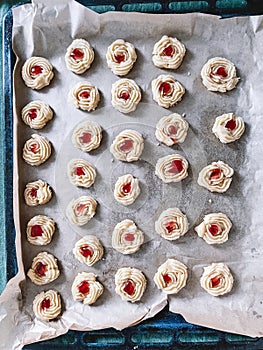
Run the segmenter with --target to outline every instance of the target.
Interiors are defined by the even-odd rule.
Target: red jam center
[[[71,52],[70,56],[75,60],[78,61],[78,60],[82,60],[84,56],[84,52],[80,49],[76,48]]]
[[[121,98],[127,101],[130,97],[130,94],[127,92],[125,91],[121,93],[120,98]]]
[[[135,235],[131,233],[127,233],[127,235],[126,233],[124,237],[127,242],[133,242],[135,238],[134,236]]]
[[[133,141],[130,139],[125,139],[123,143],[122,143],[120,147],[120,151],[125,152],[129,152],[133,147]]]
[[[163,93],[165,95],[169,94],[171,90],[171,86],[168,82],[164,82],[160,85],[159,90],[159,91]]]
[[[218,233],[219,229],[217,225],[213,224],[211,224],[208,229],[209,231],[212,235],[212,236],[216,236]]]
[[[124,292],[125,292],[129,295],[132,296],[134,294],[135,290],[135,286],[133,281],[129,280],[125,283],[124,290],[123,288]]]
[[[162,52],[162,55],[170,57],[174,54],[174,50],[175,51],[173,46],[171,45],[167,46]]]
[[[30,192],[30,195],[33,197],[37,197],[37,193],[38,189],[36,188],[32,188]]]
[[[37,111],[38,113],[37,109],[30,109],[28,113],[29,114],[27,114],[30,119],[31,120],[35,119],[37,116]]]
[[[84,91],[80,93],[80,97],[84,99],[88,99],[90,96],[90,92],[85,90],[86,91]]]
[[[31,69],[31,75],[35,76],[41,74],[43,70],[44,69],[40,66],[36,65],[35,67],[34,65]]]
[[[178,159],[171,161],[170,167],[168,171],[171,173],[176,174],[180,174],[178,173],[182,172],[183,168],[183,164],[181,160],[176,160]]]
[[[172,282],[172,278],[168,275],[170,274],[164,274],[163,277],[163,279],[166,285],[167,285]]]
[[[122,188],[122,192],[125,194],[128,194],[131,190],[131,183],[129,183],[125,184]]]
[[[214,179],[215,180],[220,178],[221,173],[221,169],[217,168],[215,168],[215,169],[211,171],[210,175],[210,179]]]
[[[80,176],[85,174],[82,167],[78,167],[74,169],[74,173],[75,175]]]
[[[220,276],[218,276],[211,278],[211,280],[212,288],[217,287],[220,283]]]
[[[178,228],[178,224],[176,222],[170,221],[172,222],[168,222],[165,227],[169,234],[170,233],[174,231],[174,230]]]
[[[225,126],[227,129],[231,131],[235,129],[236,127],[236,121],[233,119],[232,119],[228,121]]]
[[[89,281],[85,281],[81,282],[78,286],[78,289],[80,293],[84,294],[88,294],[90,291],[90,286],[88,282]]]
[[[47,269],[47,265],[43,264],[42,262],[38,262],[35,268],[35,272],[40,276],[45,276],[46,270]]]
[[[177,131],[177,129],[174,125],[170,125],[168,128],[169,135],[176,135]]]
[[[32,225],[31,232],[31,236],[34,237],[42,236],[43,232],[41,225],[34,225],[33,227]]]
[[[228,74],[224,67],[222,66],[220,67],[218,67],[218,68],[214,74],[222,77],[225,78],[229,75]]]
[[[86,209],[86,205],[84,204],[79,204],[76,209],[78,211],[76,212],[81,212],[85,207]]]
[[[91,133],[87,132],[83,132],[82,136],[81,137],[81,142],[84,143],[89,143],[91,140],[91,135],[92,137]]]
[[[114,56],[117,62],[120,63],[124,61],[125,60],[125,56],[124,55],[120,53],[121,54],[118,54]]]
[[[34,153],[34,155],[37,151],[38,145],[36,144],[32,144],[30,147],[30,151]]]
[[[91,257],[93,255],[93,251],[87,244],[86,246],[82,246],[80,249],[81,254],[85,257],[88,258],[86,257]]]
[[[50,304],[50,299],[46,298],[41,302],[41,308],[42,310],[50,308],[51,302]]]

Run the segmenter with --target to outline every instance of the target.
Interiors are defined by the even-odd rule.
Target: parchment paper
[[[262,275],[262,241],[261,237],[262,215],[262,153],[260,147],[263,129],[261,124],[262,96],[262,17],[223,19],[213,16],[197,14],[181,15],[155,15],[112,13],[99,15],[71,0],[64,1],[34,0],[32,5],[20,6],[14,10],[13,47],[17,60],[14,72],[14,204],[17,235],[16,242],[19,274],[9,282],[0,300],[1,348],[19,349],[25,344],[54,337],[66,333],[68,329],[87,330],[111,327],[121,329],[153,316],[167,304],[167,297],[156,288],[152,280],[157,268],[170,256],[187,264],[189,276],[187,286],[178,295],[169,297],[170,311],[183,314],[187,321],[221,330],[253,336],[263,336]],[[179,105],[168,110],[158,107],[152,99],[150,84],[155,77],[167,71],[156,68],[151,61],[151,54],[154,43],[164,34],[176,36],[186,45],[187,53],[181,67],[172,73],[185,87],[187,92]],[[128,77],[135,80],[142,89],[143,98],[136,111],[125,116],[111,107],[111,84],[118,79],[107,68],[105,57],[107,47],[118,37],[134,43],[139,57]],[[38,133],[52,141],[52,157],[43,165],[35,169],[26,164],[21,157],[23,144],[34,132],[24,125],[20,117],[22,106],[34,99],[40,99],[50,104],[55,113],[54,120]],[[224,95],[208,92],[201,82],[200,73],[203,64],[210,58],[217,56],[226,57],[235,63],[241,80],[235,90]],[[114,275],[117,269],[124,266],[133,266],[143,270],[148,280],[147,289],[141,301],[135,304],[124,302],[114,293]],[[229,242],[217,247],[209,246],[193,232],[193,227],[200,222],[206,213],[223,210],[233,222]],[[131,164],[122,163],[112,159],[108,148],[117,133],[127,128],[133,128],[141,132],[146,140],[141,161]],[[236,278],[233,291],[224,297],[214,298],[200,288],[199,280],[204,266],[214,262],[226,262]],[[130,256],[123,256],[111,248],[111,234],[116,223],[125,218],[133,219],[145,233],[146,241],[140,251]],[[170,148],[158,144],[154,134],[155,125],[160,118],[173,112],[185,113],[191,128],[183,145]],[[206,164],[221,159],[234,168],[235,173],[231,187],[225,194],[211,194],[196,184],[198,173]],[[25,60],[32,55],[47,57],[55,68],[55,77],[48,88],[36,92],[26,88],[21,77],[21,68]],[[192,227],[185,236],[174,242],[165,241],[154,232],[154,222],[162,211],[171,206],[178,206],[187,216]],[[34,256],[41,251],[47,251],[55,255],[60,262],[61,276],[49,285],[42,287],[36,286],[24,276]],[[190,162],[189,177],[181,183],[165,185],[154,174],[154,166],[158,158],[176,151],[184,155]],[[90,307],[74,301],[71,295],[71,285],[76,274],[81,271],[94,271],[105,288],[105,292],[95,305]],[[95,59],[90,70],[79,77],[67,70],[64,60],[65,50],[74,38],[86,38],[95,49]],[[232,111],[243,117],[246,123],[246,132],[239,141],[229,145],[222,145],[211,132],[215,116]],[[73,129],[85,119],[96,120],[103,128],[103,145],[89,155],[74,148],[70,140]],[[71,226],[65,216],[65,208],[69,200],[85,193],[90,194],[99,201],[97,216],[81,229]],[[60,292],[63,300],[63,314],[59,320],[46,323],[35,319],[32,308],[33,297],[40,292],[51,288]],[[58,228],[51,244],[45,247],[32,246],[27,242],[25,231],[27,221],[36,214],[46,214],[55,219]],[[97,111],[90,113],[77,110],[69,103],[67,95],[72,86],[82,80],[91,81],[99,88],[102,98]],[[106,250],[105,258],[90,269],[73,258],[72,249],[76,241],[85,234],[94,234],[100,238]],[[78,157],[89,160],[95,165],[98,173],[93,189],[85,190],[75,189],[67,179],[66,168],[68,160]],[[139,178],[142,190],[140,197],[131,207],[123,208],[114,201],[113,188],[117,177],[130,172]],[[40,178],[47,181],[54,190],[55,195],[49,205],[27,208],[22,197],[25,184]]]

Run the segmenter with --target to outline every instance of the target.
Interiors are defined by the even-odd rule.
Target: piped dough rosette
[[[49,290],[45,292],[44,291],[39,294],[36,295],[33,302],[33,310],[36,317],[41,320],[45,321],[49,321],[55,319],[60,315],[61,311],[61,301],[60,294],[57,292],[53,290]]]
[[[230,292],[232,289],[234,281],[233,277],[227,265],[223,263],[213,263],[205,268],[204,266],[204,271],[201,277],[200,281],[202,288],[206,290],[210,294],[214,296],[218,296],[223,295]]]
[[[110,148],[110,151],[116,159],[123,161],[130,162],[137,161],[140,157],[142,153],[144,147],[144,143],[142,135],[138,132],[134,130],[128,129],[119,133],[114,140]]]
[[[203,168],[199,174],[198,179],[198,184],[208,189],[209,191],[214,192],[222,193],[226,191],[229,187],[232,181],[232,177],[234,173],[234,171],[230,166],[225,163],[221,161],[217,161],[219,162],[214,162],[211,164]]]
[[[82,39],[75,39],[67,49],[66,55],[65,56],[65,60],[67,68],[71,71],[77,74],[81,74],[83,73],[88,69],[89,69],[94,59],[94,52],[90,44],[86,40]]]
[[[167,145],[167,146],[171,146],[177,143],[181,143],[185,140],[189,126],[188,122],[184,119],[183,119],[181,115],[180,115],[176,113],[166,116],[160,119],[156,126],[156,131],[155,133],[157,140]]]
[[[46,252],[40,252],[33,260],[32,265],[30,269],[28,270],[27,275],[33,283],[37,284],[38,285],[44,285],[50,283],[59,277],[60,273],[57,263],[57,260],[53,255]]]
[[[27,235],[27,239],[31,244],[36,245],[46,245],[50,243],[52,239],[53,235],[55,231],[55,223],[53,219],[47,216],[43,215],[38,215],[34,217],[27,223],[27,227],[26,231]]]
[[[22,68],[22,77],[24,81],[27,86],[33,89],[39,90],[46,86],[47,86],[51,83],[50,82],[54,76],[53,71],[53,67],[48,60],[42,57],[32,57],[28,59],[27,59]]]
[[[93,265],[102,258],[104,251],[103,247],[99,239],[96,237],[92,235],[88,235],[86,236],[85,236],[81,239],[77,241],[73,250],[73,253],[77,260],[89,266]]]
[[[41,129],[46,125],[48,121],[52,120],[53,116],[53,112],[49,105],[48,104],[38,100],[28,103],[22,110],[21,115],[22,119],[26,125],[27,125],[31,128],[36,130]]]
[[[127,174],[118,178],[117,182],[115,184],[114,192],[114,196],[115,200],[125,206],[131,205],[136,199],[139,196],[140,192],[139,181],[136,177],[135,179],[131,174]]]
[[[241,137],[245,130],[245,125],[243,120],[241,117],[237,117],[232,113],[227,113],[217,117],[213,126],[212,131],[219,140],[223,143],[229,143],[239,139]]]
[[[96,200],[89,196],[81,196],[80,198],[74,199],[69,203],[67,207],[66,212],[67,217],[72,224],[77,224],[75,225],[81,226],[86,224],[92,219],[96,212],[97,204]]]
[[[188,163],[186,159],[182,156],[178,154],[171,154],[173,155],[168,155],[158,159],[155,170],[155,174],[164,182],[167,183],[174,182],[178,182],[184,179],[188,176]]]
[[[232,224],[228,217],[225,214],[221,213],[212,213],[205,215],[205,216],[202,223],[195,227],[195,231],[197,232],[198,236],[202,238],[209,244],[221,244],[227,241],[228,239],[228,235],[232,226]]]
[[[177,260],[173,259],[169,259],[159,267],[154,277],[154,281],[158,289],[161,289],[164,293],[169,294],[177,294],[181,289],[185,287],[188,275],[187,272],[187,267],[181,262]]]
[[[24,195],[25,201],[27,205],[32,206],[42,205],[47,203],[51,200],[52,196],[52,191],[50,187],[46,182],[42,180],[37,180],[39,181],[32,182],[27,184],[25,189],[24,191]]]
[[[40,165],[47,161],[51,154],[51,146],[49,141],[44,137],[37,134],[33,134],[30,139],[25,142],[23,149],[23,158],[28,165],[36,166]]]
[[[162,236],[164,238],[168,240],[175,240],[186,234],[187,230],[188,232],[189,224],[186,215],[181,212],[178,208],[170,208],[162,212],[158,219],[155,223],[155,228],[156,232]]]
[[[97,122],[91,121],[85,121],[75,128],[72,135],[72,142],[74,146],[80,149],[85,152],[89,152],[93,150],[98,148],[100,145],[102,137],[102,131],[101,127]]]
[[[185,92],[185,88],[177,81],[176,81],[174,77],[170,75],[159,75],[157,78],[152,81],[152,90],[153,100],[157,102],[159,106],[166,108],[169,108],[173,106],[181,100]]]
[[[160,68],[177,69],[181,64],[185,55],[186,50],[185,47],[177,38],[169,37],[165,34],[154,46],[152,54],[153,54],[152,58],[154,65]]]
[[[115,41],[108,47],[106,55],[107,64],[108,66],[115,75],[123,76],[127,74],[132,68],[137,58],[136,52],[134,47],[132,44],[121,39],[119,39]]]
[[[100,95],[98,89],[94,85],[89,82],[79,82],[70,90],[69,97],[76,108],[78,108],[84,111],[90,111],[95,110],[100,100]]]
[[[138,229],[135,223],[131,220],[126,219],[118,223],[115,227],[112,236],[112,247],[121,253],[125,255],[134,253],[139,250],[144,241],[144,237],[143,232]]]
[[[96,280],[96,276],[94,273],[80,272],[75,278],[71,288],[72,294],[73,297],[75,301],[81,301],[85,304],[89,305],[94,304],[101,295],[102,294],[104,289],[101,283]]]
[[[218,57],[214,57],[216,58],[209,59],[207,63],[202,67],[201,74],[203,85],[210,91],[222,92],[223,93],[231,90],[235,88],[240,78],[237,77],[236,72],[236,68],[232,62],[224,58]]]
[[[96,171],[93,165],[90,163],[82,159],[72,159],[68,164],[68,176],[70,180],[70,181],[73,185],[81,187],[88,188],[94,184],[96,176]]]
[[[112,84],[112,87],[111,92],[112,98],[111,102],[113,107],[119,111],[126,114],[135,111],[136,108],[141,99],[141,92],[139,87],[134,80],[128,79],[124,78],[126,79],[121,79]]]
[[[115,276],[115,290],[117,294],[121,296],[122,300],[129,301],[133,303],[140,300],[145,291],[147,282],[145,277],[143,273],[139,270],[135,268],[127,267],[123,267],[125,268],[120,268],[117,272]]]

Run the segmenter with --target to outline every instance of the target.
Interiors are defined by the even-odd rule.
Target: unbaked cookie
[[[122,300],[129,301],[133,303],[140,300],[146,288],[147,281],[143,273],[139,270],[135,268],[127,267],[123,267],[125,268],[120,268],[117,272],[115,276],[115,286],[116,284],[115,290],[117,294],[121,296]]]
[[[72,142],[74,146],[80,149],[85,152],[89,152],[99,147],[102,139],[102,130],[100,125],[96,122],[88,120],[82,123],[76,127],[72,135]]]
[[[232,181],[232,177],[234,173],[234,171],[230,166],[225,163],[221,161],[217,161],[219,162],[214,162],[211,164],[203,168],[199,174],[198,179],[198,184],[208,189],[209,191],[214,192],[222,193],[226,191],[229,188]]]
[[[91,266],[93,265],[102,258],[104,251],[103,247],[99,239],[93,235],[89,235],[85,236],[81,239],[77,241],[73,250],[73,253],[76,258],[77,259],[82,263],[87,264],[85,265]]]
[[[77,301],[81,301],[85,304],[89,305],[94,304],[101,295],[102,294],[104,289],[101,283],[96,280],[96,275],[93,273],[84,272],[80,272],[75,278],[71,289],[73,298]]]
[[[94,184],[96,176],[96,171],[93,165],[90,163],[82,159],[72,159],[68,164],[68,176],[70,180],[70,181],[73,185],[81,187],[88,188]]]
[[[237,117],[232,113],[227,113],[217,117],[213,126],[212,131],[219,140],[223,143],[229,143],[239,139],[241,137],[245,130],[245,125],[243,120],[241,117]]]
[[[157,140],[167,145],[167,146],[171,146],[177,143],[183,143],[187,135],[187,133],[189,126],[188,122],[180,115],[176,113],[166,116],[160,119],[156,126],[156,131],[155,133]]]
[[[115,138],[110,148],[110,151],[116,159],[123,161],[129,162],[136,161],[139,159],[142,153],[144,147],[144,143],[142,135],[138,132],[134,130],[127,129],[119,133]]]
[[[74,199],[69,203],[67,207],[66,212],[67,217],[72,224],[77,224],[75,225],[81,226],[86,224],[92,219],[96,212],[97,204],[96,200],[89,196],[81,196],[80,198]]]
[[[49,290],[45,292],[44,291],[39,294],[36,295],[33,302],[33,310],[36,317],[41,320],[45,321],[49,321],[57,318],[61,313],[61,300],[60,295],[57,291],[51,290]]]
[[[223,295],[230,292],[232,289],[234,281],[233,277],[227,265],[223,263],[212,263],[212,264],[206,267],[204,267],[204,271],[202,276],[200,280],[201,286],[210,294],[214,296],[218,296]]]
[[[39,181],[32,182],[27,184],[25,189],[24,191],[24,195],[25,201],[27,205],[32,206],[42,205],[47,203],[51,200],[52,196],[52,191],[50,187],[46,182],[42,180],[37,180]]]
[[[53,112],[49,105],[48,104],[38,100],[28,103],[22,110],[21,115],[22,119],[26,125],[30,126],[30,128],[38,130],[38,129],[42,129],[47,123],[48,121],[52,120],[53,116]]]
[[[88,69],[89,69],[94,59],[94,52],[90,44],[86,40],[82,39],[75,39],[67,49],[66,55],[65,56],[65,60],[67,68],[71,71],[77,74],[81,74],[83,73]]]
[[[51,154],[51,146],[49,141],[44,137],[37,134],[33,134],[30,139],[25,142],[23,149],[23,158],[28,165],[36,166],[40,165],[47,161]]]
[[[240,78],[237,77],[236,72],[236,68],[232,62],[224,58],[218,57],[214,57],[216,58],[209,59],[207,63],[203,67],[201,71],[202,82],[207,89],[211,91],[221,92],[223,93],[231,90],[235,88]]]
[[[106,55],[107,62],[108,66],[114,74],[121,76],[123,76],[127,74],[132,68],[137,58],[136,52],[134,47],[132,44],[121,39],[117,39],[119,40],[114,41],[108,48]]]
[[[152,81],[152,88],[153,100],[157,102],[159,106],[166,108],[169,108],[173,106],[181,100],[185,92],[185,90],[183,86],[177,81],[176,81],[174,77],[170,75],[159,75],[157,78]]]
[[[159,267],[154,277],[154,281],[158,289],[161,289],[164,293],[169,294],[177,294],[181,289],[185,287],[188,275],[187,272],[187,267],[181,262],[177,260],[173,259],[169,259]]]
[[[125,254],[130,254],[134,253],[139,250],[142,244],[143,244],[144,238],[143,232],[138,229],[135,223],[131,220],[126,219],[118,223],[115,227],[112,236],[112,247],[121,253],[127,255]]]
[[[34,89],[38,90],[50,84],[50,82],[54,76],[53,71],[53,67],[48,60],[42,57],[32,57],[28,59],[27,59],[22,68],[22,77],[26,85],[31,88]]]
[[[186,234],[187,230],[188,232],[189,224],[186,215],[181,212],[178,208],[170,208],[162,212],[158,219],[155,223],[155,228],[156,232],[162,236],[164,238],[168,240],[175,240]]]
[[[112,98],[111,102],[113,107],[119,111],[126,114],[135,111],[136,108],[141,99],[141,92],[139,87],[134,80],[128,79],[124,78],[126,79],[121,79],[112,84],[112,88],[111,92]]]
[[[27,223],[27,227],[26,231],[27,235],[27,239],[31,244],[36,245],[46,245],[50,243],[52,239],[53,235],[55,231],[55,223],[53,219],[47,216],[43,215],[38,215],[34,217]]]
[[[33,260],[32,265],[30,269],[28,270],[27,275],[31,280],[34,283],[38,285],[44,285],[50,283],[59,277],[60,273],[57,263],[57,260],[53,255],[46,252],[40,252]]]
[[[165,34],[154,46],[152,54],[153,54],[152,58],[154,65],[160,68],[177,69],[181,64],[185,55],[186,50],[184,45],[175,37],[169,37]]]
[[[100,97],[98,89],[94,85],[89,82],[79,82],[70,90],[69,97],[76,108],[78,108],[84,111],[90,111],[95,110],[100,100]]]
[[[186,159],[182,156],[178,154],[171,154],[173,155],[168,155],[158,159],[155,170],[155,174],[164,182],[167,183],[174,182],[178,182],[184,179],[188,176],[188,163]]]
[[[125,206],[131,205],[136,199],[139,196],[140,192],[139,181],[136,177],[135,179],[131,174],[127,174],[118,178],[118,179],[115,185],[114,192],[114,198],[120,203]]]

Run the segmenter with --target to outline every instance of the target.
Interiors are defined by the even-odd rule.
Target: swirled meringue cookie
[[[128,129],[126,129],[118,134],[114,140],[110,148],[110,151],[116,159],[123,161],[130,162],[137,161],[140,157],[142,153],[144,147],[144,143],[142,135],[138,132],[134,130]]]
[[[202,223],[195,227],[195,231],[197,232],[198,236],[202,238],[209,244],[221,244],[227,241],[228,239],[228,235],[232,226],[232,224],[228,217],[225,214],[221,213],[212,213],[205,215],[205,216]]]
[[[22,77],[24,81],[27,86],[33,89],[39,90],[46,86],[47,86],[51,83],[50,82],[54,76],[53,71],[53,67],[48,60],[42,57],[32,57],[28,59],[27,59],[22,68]]]
[[[73,185],[81,187],[88,188],[94,184],[96,176],[96,171],[93,165],[90,163],[82,159],[72,159],[68,164],[68,176],[70,180],[70,181]]]
[[[245,125],[243,120],[241,117],[237,117],[232,113],[227,113],[217,117],[213,126],[212,131],[219,140],[223,143],[229,143],[239,139],[241,137],[245,130]]]
[[[158,289],[161,289],[164,293],[169,294],[177,294],[181,289],[185,287],[188,275],[186,265],[179,261],[174,259],[169,259],[159,267],[154,277],[154,281]]]
[[[52,120],[53,116],[53,112],[49,105],[48,104],[38,100],[28,103],[22,110],[21,115],[22,119],[26,125],[30,126],[30,128],[38,130],[38,129],[42,129],[47,123],[48,121]]]
[[[74,300],[79,301],[83,301],[84,304],[88,304],[89,305],[94,304],[101,295],[102,294],[104,289],[101,283],[96,280],[96,276],[94,273],[80,272],[75,278],[71,289]]]
[[[155,174],[164,182],[167,183],[174,182],[178,182],[184,179],[188,176],[188,163],[186,159],[182,156],[178,154],[171,154],[173,155],[168,155],[158,159],[155,170]]]
[[[79,226],[85,225],[86,224],[92,219],[96,212],[97,204],[96,200],[89,196],[82,196],[80,197],[72,200],[68,205],[66,210],[66,214],[70,222]]]
[[[76,127],[72,135],[72,142],[74,146],[80,149],[85,152],[89,152],[93,150],[98,148],[100,145],[102,137],[102,131],[101,127],[97,122],[91,121],[85,121]]]
[[[58,270],[57,260],[53,255],[46,252],[40,252],[33,260],[32,265],[30,269],[28,270],[27,275],[33,283],[37,284],[38,285],[44,285],[50,283],[59,277],[60,273],[59,268]]]
[[[155,223],[155,228],[156,232],[162,236],[164,238],[168,240],[175,240],[179,238],[184,235],[188,231],[189,225],[186,215],[181,212],[178,208],[170,208],[162,212],[158,219]]]
[[[80,109],[84,111],[90,111],[95,110],[100,100],[100,95],[98,89],[94,85],[89,82],[79,82],[70,90],[69,97],[72,101],[75,107]]]
[[[185,55],[186,50],[185,47],[177,38],[169,37],[165,34],[154,46],[152,54],[153,54],[152,58],[154,65],[160,68],[177,69],[181,64]]]
[[[39,294],[36,295],[33,302],[33,310],[36,317],[41,320],[45,321],[49,321],[55,319],[60,315],[61,311],[61,300],[60,295],[57,291],[51,290],[49,290],[45,292],[44,291]]]
[[[132,68],[137,58],[136,52],[134,47],[132,44],[121,39],[119,39],[115,41],[109,46],[106,54],[106,58],[108,66],[115,75],[123,76],[127,74]]]
[[[157,78],[152,81],[152,88],[153,100],[157,102],[159,106],[166,108],[169,108],[173,106],[180,101],[181,101],[183,96],[185,92],[185,88],[177,81],[176,81],[174,77],[170,75],[159,75]]]
[[[37,134],[33,134],[30,139],[25,142],[23,149],[23,158],[28,165],[36,166],[40,165],[47,161],[51,154],[51,146],[49,141],[44,137]]]
[[[46,245],[50,243],[52,239],[53,235],[55,231],[55,223],[53,219],[47,216],[43,215],[38,215],[31,218],[31,220],[27,223],[27,227],[26,231],[27,235],[27,239],[31,244],[36,245]]]
[[[77,74],[81,74],[83,73],[88,69],[89,69],[94,59],[94,52],[90,44],[86,40],[82,39],[75,39],[67,49],[66,55],[65,56],[65,60],[67,68],[71,71]]]
[[[133,303],[140,300],[145,291],[147,282],[145,276],[139,269],[129,267],[119,268],[115,276],[115,286],[116,284],[115,290],[117,294],[121,296],[122,300],[129,301]]]
[[[181,143],[185,140],[189,126],[188,122],[184,119],[183,119],[181,115],[180,115],[176,113],[166,116],[160,119],[156,126],[156,131],[155,133],[157,140],[167,145],[167,146],[171,146],[177,143]]]
[[[206,267],[204,267],[204,271],[200,281],[202,288],[204,289],[210,294],[214,296],[218,296],[223,295],[230,292],[232,289],[234,281],[233,277],[227,265],[223,263],[212,263],[212,264]]]
[[[230,166],[225,163],[221,161],[217,161],[219,162],[214,162],[211,164],[203,168],[199,174],[198,179],[197,181],[199,185],[204,187],[208,189],[209,191],[214,192],[222,193],[226,191],[229,188],[232,181],[232,177],[234,173],[234,171]]]
[[[139,250],[144,241],[144,237],[143,232],[138,229],[135,223],[131,220],[126,219],[118,223],[115,227],[112,236],[112,245],[114,249],[125,255],[134,253]]]
[[[121,79],[112,84],[112,88],[111,92],[112,98],[111,102],[113,107],[119,111],[126,114],[135,111],[136,108],[141,99],[141,92],[139,87],[134,80],[128,79],[124,78],[126,79]]]
[[[127,174],[118,178],[117,182],[115,183],[114,194],[114,198],[120,203],[125,206],[131,205],[136,199],[139,196],[140,192],[139,181],[136,177],[135,179],[131,174]]]
[[[99,239],[93,235],[89,235],[85,236],[81,239],[77,241],[73,250],[73,253],[77,260],[89,266],[93,265],[102,258],[104,251],[103,247]]]
[[[222,92],[223,93],[231,90],[235,88],[240,78],[236,77],[236,68],[232,62],[224,58],[218,57],[214,57],[216,58],[209,59],[207,63],[202,67],[201,74],[203,85],[210,91]]]
[[[51,200],[52,196],[52,191],[50,187],[46,182],[42,180],[38,180],[27,184],[25,189],[24,191],[24,195],[25,201],[27,205],[32,206],[42,205],[47,203]]]

